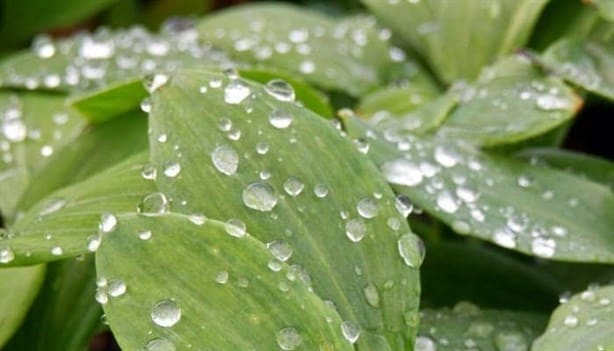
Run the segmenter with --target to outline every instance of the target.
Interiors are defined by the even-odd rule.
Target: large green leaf
[[[366,138],[370,146],[368,155],[380,169],[396,191],[408,195],[413,202],[450,226],[459,233],[470,235],[493,242],[501,246],[536,256],[568,261],[593,262],[614,262],[614,242],[611,229],[614,224],[614,195],[609,188],[564,172],[493,154],[485,153],[461,142],[408,135],[403,137],[395,134],[394,129],[384,131],[385,138],[373,130],[369,130],[356,119],[347,117],[344,122],[349,135],[354,138]]]
[[[43,280],[45,269],[45,265],[38,265],[40,266],[13,268],[4,268],[0,269],[0,309],[0,347],[7,341],[19,326],[25,317],[30,306],[34,300],[38,292]],[[0,259],[5,260],[7,252],[0,245]]]
[[[88,1],[72,0],[31,0],[27,1],[13,0],[5,0],[1,3],[0,12],[0,37],[3,38],[2,46],[13,46],[23,44],[31,35],[57,27],[66,27],[77,23],[86,19],[118,0],[92,0]]]
[[[449,83],[459,78],[472,79],[476,77],[483,66],[493,61],[494,58],[507,54],[524,45],[536,20],[547,0],[494,0],[490,1],[472,0],[391,1],[363,0],[366,6],[408,44],[423,57],[442,81]]]
[[[360,95],[378,86],[394,61],[389,52],[388,35],[381,35],[372,20],[364,17],[353,17],[337,19],[303,8],[276,3],[274,4],[257,4],[235,7],[206,17],[200,22],[198,27],[202,37],[215,45],[230,51],[240,59],[276,67],[302,75],[307,81],[327,89],[343,91],[355,96]]]
[[[152,181],[144,178],[141,173],[147,165],[147,153],[140,153],[84,181],[55,192],[31,208],[18,220],[8,238],[0,241],[0,245],[10,250],[15,259],[5,263],[9,265],[25,265],[71,257],[96,250],[101,238],[115,219],[114,213],[135,212],[144,196],[156,191]]]
[[[159,34],[153,34],[140,27],[134,27],[124,30],[111,31],[103,28],[92,34],[81,34],[62,40],[54,40],[44,37],[37,38],[33,43],[30,51],[20,52],[9,57],[0,62],[0,86],[27,89],[41,89],[58,91],[80,91],[106,87],[109,83],[129,84],[136,78],[140,78],[146,74],[162,71],[171,71],[179,67],[228,66],[233,65],[221,51],[200,43],[200,38],[194,27],[179,22],[177,26],[168,26]],[[139,91],[128,90],[135,94]]]
[[[18,95],[10,92],[0,92],[0,212],[11,222],[17,204],[22,194],[28,186],[31,176],[49,162],[50,156],[76,138],[84,127],[85,123],[78,115],[70,111],[65,105],[65,100],[63,96],[34,93],[26,93]]]
[[[523,55],[515,55],[498,61],[495,65],[485,68],[476,82],[472,84],[460,86],[454,89],[459,96],[459,105],[441,127],[440,133],[451,139],[463,139],[477,144],[489,146],[512,143],[528,139],[544,133],[557,127],[569,120],[582,105],[582,100],[558,78],[545,76]]]
[[[168,84],[157,90],[152,97],[150,148],[153,161],[160,175],[156,180],[159,189],[168,197],[172,211],[190,214],[195,213],[222,220],[240,220],[255,238],[271,245],[288,246],[294,250],[289,262],[299,264],[310,274],[315,292],[322,297],[333,301],[343,319],[358,324],[366,336],[369,332],[385,335],[392,350],[399,350],[412,343],[416,320],[419,286],[417,269],[421,261],[420,245],[395,207],[393,194],[372,163],[362,154],[326,120],[286,98],[287,94],[272,93],[260,85],[249,83],[232,74],[228,76],[197,71],[186,71],[172,77]],[[220,85],[220,89],[210,89],[203,95],[198,88],[205,84]],[[367,336],[358,340],[359,344],[371,342]]]
[[[44,283],[27,317],[19,330],[3,350],[8,351],[81,351],[85,350],[95,329],[101,324],[101,311],[100,307],[93,298],[96,290],[96,277],[94,267],[94,255],[87,255],[82,259],[76,260],[72,259],[49,263]]]
[[[97,268],[100,285],[97,295],[98,301],[102,302],[110,326],[122,347],[129,350],[152,349],[154,344],[173,345],[161,349],[189,349],[246,350],[250,349],[283,350],[353,350],[352,345],[342,336],[341,319],[334,309],[312,292],[306,274],[301,268],[277,261],[276,266],[271,263],[276,257],[263,243],[246,234],[240,238],[230,235],[227,224],[209,219],[195,224],[186,216],[166,214],[158,217],[134,216],[121,217],[116,231],[105,237],[100,250],[96,254]],[[143,241],[138,235],[144,231],[151,231],[151,238]]]
[[[552,167],[564,170],[602,184],[607,186],[614,191],[614,162],[588,154],[553,148],[533,148],[531,149],[522,150],[515,155],[519,157],[534,163],[544,164]]]
[[[545,66],[566,80],[596,94],[597,94],[614,101],[614,45],[612,45],[614,30],[610,30],[606,37],[600,40],[593,38],[583,40],[577,39],[561,39],[549,47],[540,58]],[[610,28],[614,29],[614,25]]]
[[[606,350],[614,350],[614,336],[611,332],[614,328],[614,286],[607,286],[599,288],[592,287],[574,296],[554,311],[545,332],[533,345],[532,350],[537,351]]]
[[[597,9],[600,15],[605,19],[609,21],[614,22],[614,1],[610,0],[591,0],[590,3],[594,5]]]
[[[528,351],[533,340],[544,328],[546,321],[545,316],[527,313],[498,310],[483,310],[468,302],[460,302],[451,309],[425,310],[421,312],[421,322],[419,334],[416,344],[415,351],[430,350],[444,351],[467,350],[494,351]]]

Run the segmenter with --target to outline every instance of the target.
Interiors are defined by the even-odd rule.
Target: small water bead
[[[436,344],[430,337],[426,336],[418,336],[415,341],[414,347],[414,351],[437,351],[437,347]]]
[[[182,312],[176,302],[171,299],[164,299],[157,302],[152,306],[150,315],[153,322],[158,326],[167,328],[175,325],[180,321]]]
[[[239,163],[239,157],[235,149],[229,146],[225,145],[220,145],[215,148],[211,155],[211,159],[214,166],[218,171],[224,174],[229,176],[234,175],[237,171]]]
[[[99,235],[97,234],[93,235],[92,235],[87,238],[87,244],[86,244],[88,251],[92,252],[96,252],[98,248],[99,248],[101,243],[101,239]]]
[[[354,218],[347,221],[345,227],[345,232],[347,237],[353,242],[360,242],[365,236],[367,232],[366,226],[362,219],[358,218]]]
[[[95,299],[99,304],[103,305],[107,303],[108,301],[108,296],[105,290],[97,290],[95,294]]]
[[[226,271],[221,271],[216,274],[215,281],[219,284],[225,284],[228,282],[229,278],[229,273]]]
[[[279,347],[283,350],[293,350],[297,348],[302,342],[302,337],[296,329],[291,327],[286,328],[282,329],[278,332],[276,337]]]
[[[144,240],[150,240],[152,237],[152,231],[150,230],[145,230],[140,232],[136,235],[138,235],[139,239]]]
[[[364,198],[359,201],[357,205],[357,211],[360,216],[368,219],[376,217],[378,213],[379,209],[374,198],[368,197],[369,198]]]
[[[276,259],[282,262],[286,262],[292,255],[293,251],[292,247],[286,242],[282,240],[276,240],[266,244],[270,251]]]
[[[419,267],[422,263],[424,259],[425,255],[425,247],[423,241],[419,237],[412,233],[408,233],[403,235],[398,239],[397,244],[398,251],[400,256],[403,260],[406,265],[410,267],[415,268]]]
[[[388,227],[394,231],[398,231],[400,229],[401,225],[401,221],[399,218],[391,217],[392,218],[388,218],[387,223]]]
[[[565,97],[552,94],[545,94],[537,97],[535,104],[538,109],[545,111],[565,110],[573,108],[573,101]]]
[[[293,117],[288,111],[281,109],[274,109],[269,115],[269,123],[274,127],[278,129],[283,129],[287,128],[291,125],[293,121]]]
[[[564,318],[563,324],[568,327],[573,328],[577,326],[579,322],[577,317],[573,315],[569,315]]]
[[[169,81],[169,77],[167,75],[158,73],[158,74],[149,75],[144,78],[143,83],[143,84],[145,88],[150,94],[154,92],[158,89],[164,86]]]
[[[507,220],[507,227],[514,232],[518,233],[522,232],[527,228],[528,222],[528,218],[524,215],[511,215]]]
[[[283,263],[276,259],[271,259],[268,263],[267,265],[270,270],[274,272],[280,272],[283,267]]]
[[[118,297],[123,295],[126,293],[127,287],[125,283],[121,280],[110,280],[108,283],[108,289],[107,287],[108,294],[112,297]]]
[[[496,334],[494,338],[494,342],[496,347],[497,347],[497,351],[529,351],[529,345],[525,337],[522,333],[515,331],[501,331]]]
[[[375,308],[379,308],[380,300],[378,291],[374,284],[370,283],[363,289],[363,291],[366,299],[369,304],[370,305]]]
[[[497,244],[503,247],[508,248],[516,248],[516,235],[506,227],[504,228],[495,230],[493,237],[493,241]]]
[[[39,35],[35,37],[32,43],[32,50],[39,58],[46,59],[53,57],[56,53],[56,49],[55,45],[49,36],[45,35]]]
[[[291,196],[295,197],[299,195],[303,190],[304,189],[304,185],[298,178],[294,177],[290,177],[285,181],[283,186],[286,193]]]
[[[442,146],[438,146],[435,148],[434,155],[435,161],[444,167],[449,168],[455,166],[460,160],[460,156],[454,151],[448,148]]]
[[[143,215],[148,216],[155,216],[162,215],[168,212],[169,206],[168,200],[164,194],[160,192],[156,192],[147,195],[143,198],[137,208],[137,211]]]
[[[531,186],[533,182],[533,178],[531,176],[527,175],[520,175],[517,180],[517,184],[521,187],[525,188]]]
[[[144,165],[142,169],[141,174],[142,178],[148,180],[155,180],[157,175],[157,171],[155,167],[152,165]]]
[[[290,102],[295,100],[295,93],[294,89],[290,84],[283,80],[279,79],[273,79],[266,83],[264,87],[266,93],[280,101]]]
[[[200,214],[191,214],[188,216],[188,220],[194,224],[200,226],[204,224],[207,218],[204,215]]]
[[[465,186],[460,186],[458,187],[457,187],[455,192],[458,197],[459,198],[463,201],[467,203],[472,203],[476,201],[479,197],[480,194],[475,189]]]
[[[224,92],[224,101],[228,104],[239,104],[245,100],[251,93],[251,90],[247,84],[240,80],[233,80],[225,87]]]
[[[314,188],[314,192],[315,196],[319,198],[323,198],[327,196],[329,191],[327,186],[323,184],[317,184]]]
[[[342,334],[347,341],[353,344],[359,339],[360,335],[360,330],[358,326],[353,322],[349,321],[343,321],[341,324],[341,328]]]
[[[262,180],[268,180],[272,175],[269,171],[265,170],[263,170],[259,172],[259,178]]]
[[[145,351],[176,351],[176,348],[174,344],[170,341],[166,339],[164,339],[157,338],[151,340],[145,345],[144,350]]]
[[[531,251],[536,255],[541,257],[548,258],[552,257],[555,253],[556,249],[556,242],[550,238],[545,238],[539,237],[532,240],[531,245]]]
[[[276,193],[272,186],[265,182],[255,182],[250,184],[243,190],[242,197],[243,203],[248,207],[255,210],[265,212],[271,211],[278,203],[278,198]]]
[[[22,121],[18,114],[17,116],[10,116],[2,122],[2,131],[6,139],[12,142],[20,142],[25,140],[28,132],[26,124]]]
[[[444,190],[438,194],[436,201],[438,207],[443,211],[447,213],[454,213],[458,210],[459,206],[455,197],[448,191]]]
[[[358,139],[354,139],[354,144],[356,148],[359,152],[363,154],[367,154],[369,152],[370,146],[370,145],[367,139],[363,138],[356,138]]]
[[[414,208],[414,206],[410,199],[405,195],[398,195],[395,199],[395,206],[398,212],[405,218],[407,218],[412,212]]]
[[[11,248],[7,247],[4,247],[0,248],[0,264],[5,264],[9,263],[14,260],[15,256],[14,253]]]
[[[165,164],[163,172],[164,175],[169,178],[173,178],[177,177],[180,173],[181,171],[181,167],[179,163],[177,162],[169,162]]]
[[[46,203],[44,207],[39,213],[40,216],[45,216],[56,212],[60,210],[66,205],[67,201],[64,199],[52,199],[52,200]]]
[[[419,168],[411,161],[402,158],[396,160],[384,163],[381,167],[381,170],[387,181],[393,184],[403,185],[412,187],[421,183],[423,179],[423,175]]]
[[[109,213],[106,213],[102,214],[101,219],[99,224],[99,228],[100,232],[104,233],[108,233],[113,231],[116,229],[117,225],[117,219],[113,214]]]
[[[238,219],[230,219],[226,222],[224,227],[227,234],[239,238],[244,237],[246,234],[246,226],[244,222]]]
[[[454,220],[452,224],[452,229],[456,232],[460,234],[468,234],[471,232],[471,228],[470,224],[464,221],[460,220]]]
[[[316,67],[314,62],[309,60],[308,60],[301,62],[299,66],[299,71],[304,74],[310,74],[315,72]]]
[[[256,146],[256,151],[259,155],[263,155],[267,154],[269,150],[269,146],[267,143],[263,142],[259,142]]]

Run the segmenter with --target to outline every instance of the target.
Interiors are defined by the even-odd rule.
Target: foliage
[[[308,6],[274,2],[234,6],[199,17],[169,19],[156,32],[138,25],[120,29],[111,28],[137,22],[153,27],[168,15],[205,12],[214,3],[193,1],[6,1],[2,6],[0,32],[4,54],[0,64],[0,344],[3,350],[84,350],[97,332],[110,329],[123,350],[353,350],[394,351],[491,350],[496,351],[613,350],[614,262],[614,165],[607,158],[562,148],[578,118],[600,118],[589,110],[596,103],[611,114],[614,97],[614,29],[612,1],[490,0],[306,1]],[[58,30],[75,25],[91,26],[92,31],[57,37]],[[15,50],[31,38],[31,49]]]

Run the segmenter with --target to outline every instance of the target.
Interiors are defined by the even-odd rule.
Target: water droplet
[[[341,327],[342,333],[343,335],[346,340],[353,344],[357,341],[360,335],[360,331],[357,325],[354,323],[350,321],[344,321],[341,323]]]
[[[495,345],[498,351],[528,351],[529,347],[526,339],[522,333],[514,331],[502,331],[498,332],[494,339]]]
[[[372,218],[376,217],[379,209],[378,208],[376,201],[372,198],[371,197],[367,197],[360,200],[357,205],[357,211],[361,217],[369,219]]]
[[[519,186],[524,188],[528,187],[532,185],[533,181],[532,177],[528,175],[520,175],[517,180],[517,182]]]
[[[169,77],[167,75],[158,73],[158,74],[149,75],[144,78],[143,84],[145,88],[150,94],[154,92],[158,89],[164,86],[169,81]]]
[[[267,154],[269,150],[269,146],[267,143],[263,142],[259,142],[256,146],[256,150],[259,155],[263,155]]]
[[[284,187],[285,192],[289,195],[294,197],[299,195],[302,191],[304,189],[304,185],[298,178],[294,177],[289,177],[284,183],[283,187]]]
[[[315,72],[316,67],[314,62],[309,60],[307,60],[302,62],[301,62],[299,66],[299,71],[304,74],[310,74],[314,72]]]
[[[188,220],[194,224],[199,226],[204,224],[206,220],[206,218],[204,215],[200,214],[191,214],[188,216]]]
[[[363,138],[356,138],[358,139],[354,139],[354,144],[356,148],[360,153],[364,154],[368,154],[370,147],[370,145],[367,139]]]
[[[148,96],[141,101],[140,106],[141,111],[142,111],[146,113],[150,113],[152,109],[152,103],[150,98]]]
[[[454,220],[452,224],[452,229],[456,232],[460,234],[469,234],[471,231],[471,226],[467,222],[460,220]]]
[[[435,342],[430,338],[426,336],[418,336],[415,341],[414,350],[415,351],[436,351],[437,349]]]
[[[2,131],[6,139],[12,142],[20,142],[26,139],[27,133],[27,128],[24,122],[20,119],[18,115],[15,117],[10,117],[6,119],[2,122]]]
[[[218,123],[218,127],[221,131],[225,132],[229,132],[232,128],[232,121],[228,118],[224,118],[226,117],[222,118],[221,118]]]
[[[302,342],[302,337],[296,329],[291,327],[286,328],[282,329],[277,333],[277,342],[279,346],[282,350],[293,350],[297,348]]]
[[[345,227],[346,236],[353,242],[360,242],[365,236],[367,232],[367,229],[362,219],[358,218],[354,218],[347,221]]]
[[[290,84],[283,80],[279,79],[274,79],[266,83],[264,88],[267,93],[271,96],[275,98],[280,101],[285,101],[287,102],[295,100],[295,93],[294,89]]]
[[[265,182],[255,182],[248,185],[243,191],[242,198],[245,205],[250,208],[256,210],[265,212],[270,211],[278,204],[278,198],[272,186]]]
[[[97,290],[95,294],[95,299],[99,304],[103,305],[107,303],[108,301],[108,296],[105,290]]]
[[[163,173],[166,177],[173,178],[177,177],[181,171],[181,167],[179,163],[177,162],[169,162],[165,165]]]
[[[150,315],[152,320],[157,326],[164,327],[172,327],[180,321],[181,317],[181,310],[175,301],[168,299],[164,299],[157,302],[152,306]]]
[[[144,240],[148,240],[152,238],[152,231],[150,230],[145,230],[138,233],[138,235],[139,239]]]
[[[283,129],[288,128],[292,124],[293,118],[291,114],[285,110],[281,109],[274,109],[269,115],[269,121],[272,126],[279,129]]]
[[[531,249],[534,254],[541,257],[548,258],[552,257],[554,255],[556,248],[556,242],[550,238],[545,238],[539,237],[532,240],[531,245]]]
[[[293,250],[291,246],[286,242],[282,240],[276,240],[267,244],[267,247],[276,259],[282,262],[286,261],[292,256]]]
[[[0,249],[0,264],[4,264],[9,263],[14,260],[15,256],[14,257],[14,253],[11,248],[7,247],[3,247],[1,248]]]
[[[39,213],[40,216],[45,216],[54,213],[58,211],[64,207],[67,201],[64,199],[54,199],[46,203],[44,207]]]
[[[459,206],[455,198],[451,193],[445,190],[438,194],[436,201],[439,208],[443,211],[447,213],[454,213],[458,210]]]
[[[246,227],[245,223],[237,219],[229,219],[225,224],[225,231],[230,235],[239,238],[244,237],[246,234]]]
[[[510,230],[506,226],[506,228],[496,230],[493,235],[493,241],[497,244],[503,247],[510,248],[516,248],[516,235]]]
[[[405,264],[410,267],[416,268],[420,266],[424,260],[425,252],[424,243],[416,234],[408,233],[403,235],[398,239],[397,243],[398,251]]]
[[[437,162],[442,166],[447,168],[455,166],[460,160],[460,156],[454,151],[450,149],[446,148],[442,146],[437,146],[434,152],[434,157]]]
[[[175,345],[170,341],[166,339],[164,339],[156,338],[149,341],[145,346],[145,347],[144,351],[176,351]]]
[[[168,201],[166,197],[163,193],[159,192],[155,192],[147,195],[143,198],[138,206],[137,211],[142,214],[148,216],[155,216],[162,215],[168,212],[169,205]]]
[[[563,96],[559,96],[551,94],[545,94],[537,97],[535,101],[536,107],[541,110],[547,111],[560,110],[564,110],[571,109],[573,105],[571,100]]]
[[[54,56],[56,52],[56,48],[53,42],[49,36],[45,35],[40,35],[33,39],[32,45],[32,49],[35,54],[40,58],[45,59],[50,58]]]
[[[101,243],[101,239],[99,235],[97,234],[93,235],[92,235],[87,238],[87,247],[88,251],[93,252],[97,251]]]
[[[226,271],[222,271],[218,272],[215,278],[215,281],[219,284],[225,284],[228,282],[229,276],[228,272]]]
[[[144,179],[149,180],[155,180],[156,178],[157,172],[155,167],[151,165],[147,165],[143,166],[141,174]]]
[[[412,212],[414,208],[414,206],[410,199],[405,195],[398,195],[395,199],[395,206],[399,213],[405,218],[407,218]]]
[[[113,231],[116,229],[117,225],[117,218],[112,214],[108,213],[104,213],[103,215],[102,213],[101,219],[99,224],[99,228],[100,232],[104,233],[108,233]]]
[[[456,195],[463,201],[467,203],[472,203],[476,201],[479,197],[479,193],[476,190],[466,186],[459,186],[456,190]]]
[[[323,184],[317,184],[314,188],[314,194],[319,198],[323,198],[327,196],[328,194],[328,188]]]
[[[411,161],[404,159],[398,159],[393,161],[387,162],[381,166],[381,170],[387,181],[393,184],[403,185],[412,187],[421,183],[423,179],[422,171]]]
[[[563,324],[568,327],[573,328],[577,326],[578,324],[578,319],[576,316],[572,315],[569,315],[564,318]]]
[[[221,145],[216,147],[212,153],[211,157],[213,164],[218,171],[226,175],[230,176],[235,174],[238,168],[239,162],[239,157],[236,151],[232,147],[225,145]]]
[[[108,294],[112,297],[117,297],[121,296],[125,294],[127,289],[126,284],[121,280],[110,280],[108,283]]]
[[[245,100],[251,93],[251,90],[247,84],[240,80],[233,80],[228,84],[224,90],[224,99],[227,104],[239,104]]]
[[[372,307],[377,308],[379,307],[380,300],[379,299],[379,294],[377,289],[374,284],[370,283],[364,288],[364,294],[367,301]]]

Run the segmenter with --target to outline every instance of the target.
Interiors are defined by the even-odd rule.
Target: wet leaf
[[[198,25],[201,36],[215,45],[230,51],[232,55],[243,60],[280,68],[300,75],[307,81],[325,89],[343,91],[354,96],[358,96],[380,85],[383,78],[394,63],[389,54],[390,49],[387,36],[380,36],[373,20],[365,17],[349,17],[339,20],[304,8],[276,3],[246,5],[225,10],[204,18]]]
[[[533,345],[532,350],[538,351],[571,350],[609,350],[614,348],[614,337],[611,332],[614,325],[614,286],[605,286],[603,287],[592,287],[574,296],[565,303],[557,308],[552,315],[545,333],[537,339]]]
[[[170,349],[194,348],[199,349],[237,350],[258,349],[353,350],[353,346],[342,337],[340,316],[333,309],[311,291],[297,267],[280,262],[274,270],[268,267],[274,256],[264,244],[247,234],[240,238],[228,234],[226,223],[207,219],[203,224],[195,224],[186,216],[167,214],[158,217],[130,216],[120,217],[117,231],[104,238],[102,246],[96,257],[99,282],[107,282],[98,289],[98,301],[106,301],[103,305],[109,324],[122,349],[139,350],[155,343],[173,345]],[[148,240],[139,239],[139,232],[151,229],[152,237]]]
[[[3,296],[0,300],[0,346],[4,345],[5,343],[17,329],[25,317],[38,292],[43,280],[45,269],[45,265],[38,265],[40,266],[13,268],[4,268],[0,269],[0,296]],[[3,249],[0,245],[0,258],[5,258]]]
[[[266,87],[244,81],[233,74],[227,76],[199,71],[186,71],[174,76],[167,85],[160,87],[152,96],[150,148],[153,162],[157,167],[159,176],[156,181],[160,191],[168,197],[172,211],[244,223],[249,233],[262,242],[293,249],[288,262],[300,265],[310,274],[315,291],[319,296],[334,301],[343,320],[358,324],[361,331],[384,335],[393,349],[412,343],[419,291],[417,268],[422,260],[420,245],[395,207],[393,193],[368,159],[362,154],[330,124],[319,116],[287,99],[288,95],[268,92]],[[201,95],[198,88],[203,85],[218,86]],[[371,297],[367,298],[364,291],[367,286]],[[158,139],[168,139],[161,144]]]
[[[147,153],[136,155],[90,178],[53,193],[28,210],[17,222],[10,233],[8,239],[0,241],[0,245],[9,248],[15,257],[4,264],[8,265],[29,265],[40,262],[52,261],[75,256],[97,250],[101,238],[111,225],[116,214],[127,212],[134,212],[145,195],[155,192],[155,186],[151,180],[144,179],[141,174],[143,168],[147,163]]]
[[[10,92],[0,92],[0,210],[5,218],[12,222],[19,199],[30,183],[30,177],[47,164],[53,154],[76,138],[85,126],[85,122],[76,114],[69,110],[65,105],[65,100],[63,96],[34,93],[26,93],[18,95]]]
[[[547,319],[542,315],[511,311],[482,309],[468,302],[458,302],[453,309],[421,310],[421,324],[415,350],[426,350],[449,351],[463,349],[478,349],[482,351],[528,351],[532,341],[543,329]]]
[[[407,195],[413,203],[449,225],[457,232],[490,241],[504,247],[540,257],[566,261],[614,263],[614,243],[611,239],[611,228],[614,224],[614,195],[609,188],[560,171],[477,150],[471,146],[457,141],[408,135],[403,137],[395,134],[393,129],[384,132],[385,138],[372,130],[367,132],[366,126],[356,119],[345,117],[345,126],[351,138],[365,138],[366,133],[372,137],[367,139],[371,147],[368,155],[379,168],[398,193]]]
[[[532,63],[522,56],[516,55],[499,61],[495,65],[485,68],[476,82],[466,86],[460,86],[455,89],[460,98],[459,105],[446,120],[439,132],[447,138],[456,139],[463,139],[479,145],[489,146],[519,142],[542,134],[559,126],[572,118],[582,105],[582,100],[558,78],[544,76]]]
[[[450,1],[446,0],[426,1],[391,1],[363,0],[363,2],[382,22],[396,33],[424,59],[443,82],[450,83],[457,79],[472,79],[476,77],[483,66],[491,62],[496,58],[510,53],[524,45],[544,5],[547,0],[495,0],[486,2],[478,0]]]
[[[86,349],[94,332],[101,324],[101,309],[94,299],[96,284],[93,255],[88,255],[78,260],[71,259],[50,263],[46,272],[45,279],[38,296],[19,330],[3,350],[8,351],[28,350],[33,351],[81,351]]]
[[[609,21],[614,21],[614,1],[610,0],[591,0],[590,3],[594,5],[597,9],[600,15],[605,19]]]

